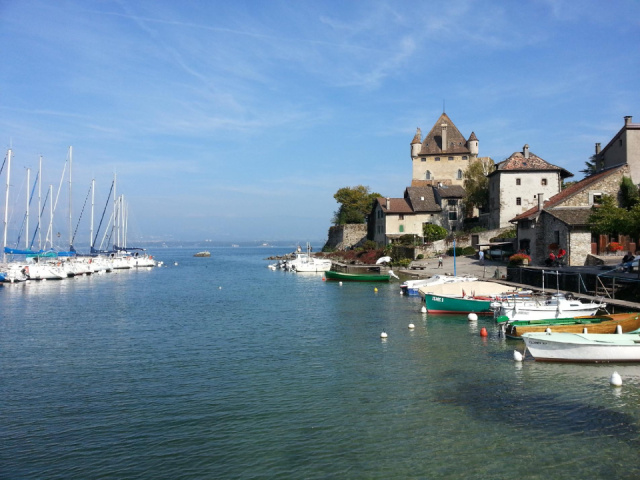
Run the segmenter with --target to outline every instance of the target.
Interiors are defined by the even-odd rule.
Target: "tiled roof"
[[[424,155],[431,154],[454,153],[470,153],[467,147],[467,142],[455,125],[444,112],[435,123],[433,127],[422,143],[422,147],[419,154]],[[447,144],[443,149],[442,142],[442,124],[447,124]]]
[[[437,187],[436,189],[438,193],[441,198],[462,198],[466,196],[466,191],[462,186],[456,185],[451,185],[449,186],[445,186]]]
[[[387,199],[383,197],[378,197],[378,202],[380,205],[383,212],[388,213],[414,213],[411,207],[405,198],[389,198],[390,206],[387,210]]]
[[[528,158],[525,158],[523,152],[514,152],[509,158],[497,164],[495,170],[488,175],[494,175],[500,172],[507,171],[559,171],[562,178],[574,176],[565,169],[549,163],[536,155],[530,152]]]
[[[428,186],[426,187],[407,187],[405,191],[405,199],[408,199],[409,204],[412,206],[414,212],[441,212],[441,207],[436,203],[433,187]]]
[[[543,209],[547,210],[559,204],[566,199],[590,186],[594,183],[616,172],[622,168],[622,166],[618,166],[592,175],[566,188],[546,201],[544,203]],[[513,218],[510,222],[516,222],[520,220],[530,218],[538,213],[538,207],[536,206]]]
[[[476,132],[472,132],[468,140],[469,141],[478,141],[478,140],[475,133]]]

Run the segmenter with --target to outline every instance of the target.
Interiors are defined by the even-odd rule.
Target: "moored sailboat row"
[[[14,283],[29,280],[55,280],[97,273],[104,273],[118,269],[128,269],[136,267],[152,267],[157,265],[156,260],[139,248],[129,248],[126,243],[127,233],[127,216],[123,196],[115,197],[115,175],[107,201],[107,206],[113,194],[113,213],[105,228],[105,233],[99,249],[95,248],[102,220],[94,236],[94,202],[95,180],[90,188],[91,201],[90,254],[79,254],[74,246],[75,236],[78,230],[78,225],[74,230],[72,224],[71,183],[72,150],[70,146],[69,154],[60,183],[61,187],[68,163],[69,169],[69,251],[63,251],[53,243],[53,219],[60,191],[54,201],[51,185],[43,206],[41,202],[41,182],[42,156],[39,161],[39,171],[30,196],[28,187],[25,218],[19,231],[17,240],[14,247],[9,247],[7,241],[9,217],[10,182],[12,150],[8,150],[0,172],[6,168],[6,183],[4,213],[2,263],[0,263],[0,282]],[[30,240],[29,236],[29,217],[30,203],[38,185],[38,210],[37,225]],[[43,244],[41,222],[48,201],[49,207],[49,224]],[[102,250],[104,242],[111,243],[111,238],[114,238],[112,250]],[[24,235],[24,248],[18,248],[21,235]],[[27,186],[29,186],[29,169],[27,169]]]

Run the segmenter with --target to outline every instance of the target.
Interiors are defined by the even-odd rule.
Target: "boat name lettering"
[[[443,302],[443,298],[434,296],[432,298],[433,301],[439,302]]]

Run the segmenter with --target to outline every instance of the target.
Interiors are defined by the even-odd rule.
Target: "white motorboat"
[[[299,251],[295,252],[295,256],[292,260],[287,260],[285,267],[287,270],[294,271],[299,273],[304,272],[325,272],[331,269],[332,264],[331,260],[316,258],[311,255],[311,248],[309,243],[307,243],[307,252],[303,253]]]
[[[546,333],[524,333],[522,337],[528,350],[536,361],[590,362],[640,362],[640,334],[629,333],[621,334],[597,334],[555,333],[550,332]]]
[[[564,295],[559,293],[546,298],[535,298],[524,300],[519,300],[509,299],[502,301],[493,302],[492,306],[494,310],[495,317],[506,317],[506,321],[521,320],[535,320],[555,318],[561,318],[581,316],[591,316],[596,314],[600,310],[606,308],[606,303],[593,303],[595,302],[584,303],[577,299],[569,298]]]

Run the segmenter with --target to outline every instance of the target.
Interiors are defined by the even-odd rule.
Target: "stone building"
[[[369,217],[369,231],[373,236],[373,240],[380,245],[384,245],[395,239],[407,234],[423,237],[423,224],[433,224],[441,226],[450,231],[455,231],[461,228],[463,219],[462,210],[462,199],[465,193],[463,188],[459,186],[443,186],[435,187],[414,181],[411,187],[406,187],[403,198],[378,198]]]
[[[479,142],[474,132],[466,140],[446,113],[442,113],[426,137],[422,139],[421,128],[418,129],[411,143],[412,175],[412,180],[423,180],[432,185],[463,185],[465,171],[468,167],[470,162],[478,158]]]
[[[624,116],[624,125],[603,149],[600,148],[601,144],[596,142],[596,171],[600,171],[624,164],[628,164],[630,168],[630,176],[636,185],[640,183],[640,124],[636,124],[632,123],[632,116]]]
[[[545,201],[541,191],[536,195],[537,205],[511,219],[517,226],[518,247],[531,255],[534,264],[542,264],[554,246],[554,254],[561,247],[567,251],[567,265],[584,265],[587,255],[591,253],[598,241],[592,234],[588,220],[593,205],[597,205],[605,194],[617,198],[620,192],[620,184],[623,176],[629,176],[629,166],[625,164],[601,171],[570,186]]]
[[[529,145],[524,145],[522,152],[515,152],[505,160],[497,164],[495,170],[488,175],[489,181],[489,205],[490,209],[489,220],[489,229],[502,228],[508,226],[511,219],[520,214],[527,211],[538,204],[538,197],[541,193],[544,198],[550,198],[560,192],[563,178],[574,176],[565,169],[551,164],[529,151]]]

